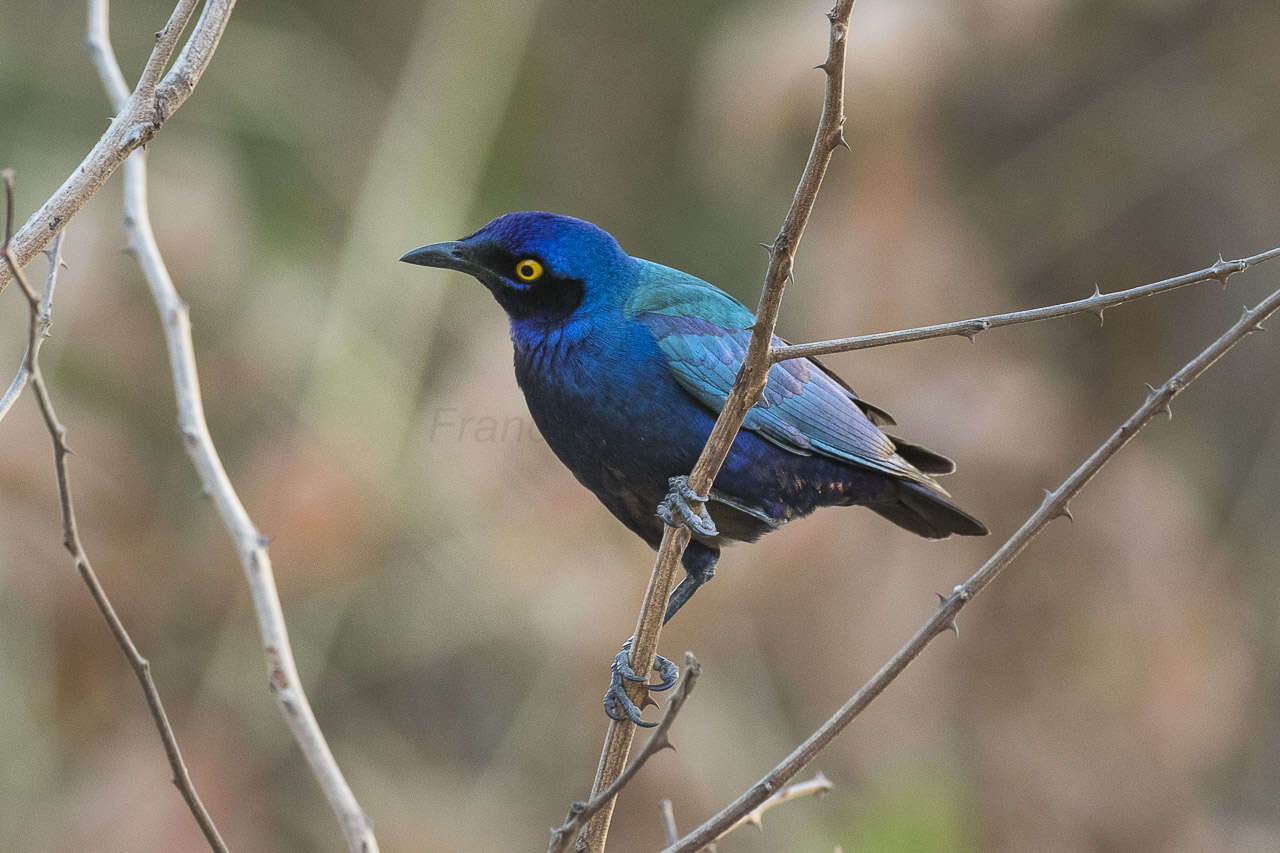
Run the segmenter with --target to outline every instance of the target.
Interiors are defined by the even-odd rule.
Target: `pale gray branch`
[[[188,98],[207,66],[229,19],[235,0],[206,0],[200,17],[170,70],[161,78],[157,78],[172,58],[180,36],[195,8],[196,0],[179,0],[165,25],[157,34],[157,41],[134,91],[121,104],[118,97],[123,76],[119,75],[105,84],[118,112],[111,124],[80,163],[54,193],[26,222],[13,237],[11,247],[19,266],[25,265],[60,231],[131,153],[152,139],[164,123]],[[11,277],[10,269],[0,264],[0,292],[4,289]]]
[[[146,193],[146,152],[138,149],[129,157],[124,166],[124,219],[129,248],[142,269],[161,318],[177,402],[179,434],[206,493],[210,495],[232,539],[250,587],[266,657],[268,685],[292,733],[340,823],[350,851],[374,853],[379,849],[370,825],[338,765],[315,718],[298,674],[265,541],[252,522],[225,471],[209,432],[203,409],[187,306],[178,295],[161,254],[151,226]],[[88,44],[104,86],[113,100],[119,96],[123,79],[109,41],[107,0],[90,0]],[[181,80],[195,80],[206,64],[218,37],[208,33],[197,42],[195,33],[160,88],[164,88],[176,72]],[[209,3],[204,13],[209,16],[218,3]]]
[[[779,233],[770,250],[770,258],[752,332],[742,366],[705,445],[689,477],[688,484],[696,493],[707,494],[748,412],[763,392],[770,364],[770,345],[786,284],[790,279],[795,255],[834,150],[847,144],[844,139],[844,74],[848,24],[854,0],[839,0],[827,15],[830,25],[827,57],[820,66],[827,78],[821,116],[802,176]],[[692,536],[688,527],[667,527],[664,532],[640,611],[629,658],[633,670],[648,672],[656,653],[667,596],[673,586],[680,559]],[[636,726],[630,720],[610,721],[592,791],[604,792],[624,768]],[[594,817],[584,834],[590,853],[603,853],[613,809],[612,798]],[[634,682],[626,682],[626,689],[634,701],[642,701],[646,687]]]
[[[673,807],[671,800],[667,799],[662,799],[659,804],[659,813],[664,833],[664,836],[667,844],[675,843],[679,837],[677,826],[675,822]]]
[[[762,829],[764,813],[773,808],[796,799],[811,796],[820,796],[830,791],[834,785],[820,771],[810,780],[790,785],[778,791],[741,817],[717,837],[721,837],[744,825],[751,825]]]
[[[954,628],[957,613],[996,578],[1053,519],[1072,516],[1068,503],[1098,472],[1106,463],[1158,414],[1170,412],[1170,402],[1235,345],[1251,333],[1262,330],[1262,322],[1280,308],[1280,289],[1251,309],[1245,308],[1241,319],[1158,388],[1149,388],[1145,401],[1056,489],[1047,492],[1039,508],[1021,525],[972,576],[942,600],[939,608],[903,647],[836,712],[768,774],[705,823],[666,849],[662,853],[692,853],[714,840],[766,800],[798,772],[839,733],[912,662],[937,635]]]
[[[30,340],[16,374],[10,385],[0,400],[0,421],[6,415],[27,385],[30,375],[29,364],[36,360],[40,346],[47,337],[51,319],[52,300],[54,295],[59,269],[63,264],[61,253],[61,234],[58,234],[46,251],[49,261],[49,269],[39,307],[37,321],[37,333],[35,337],[35,353],[31,349]]]
[[[1060,304],[902,330],[815,342],[773,347],[771,357],[774,362],[950,336],[962,336],[973,340],[977,334],[993,328],[1034,322],[1085,313],[1093,313],[1101,323],[1106,309],[1126,303],[1201,282],[1218,281],[1225,285],[1229,277],[1280,255],[1280,247],[1248,257],[1227,262],[1220,257],[1214,264],[1201,270],[1115,292],[1103,293],[1095,286],[1094,294],[1086,298]]]
[[[831,790],[833,784],[820,771],[810,780],[790,785],[780,790],[741,817],[718,836],[722,838],[743,825],[753,825],[759,829],[763,829],[763,815],[766,811],[790,801],[809,796],[821,796]],[[671,801],[664,799],[659,804],[660,815],[667,845],[675,845],[680,837],[675,823],[673,809]],[[713,840],[701,848],[697,853],[716,853],[716,845]]]

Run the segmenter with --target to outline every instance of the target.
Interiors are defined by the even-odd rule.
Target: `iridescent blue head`
[[[561,322],[576,311],[620,304],[625,297],[626,286],[634,277],[635,261],[626,254],[610,234],[585,220],[539,211],[505,213],[463,240],[427,245],[404,254],[399,260],[420,265],[454,269],[473,276],[488,288],[514,321]]]

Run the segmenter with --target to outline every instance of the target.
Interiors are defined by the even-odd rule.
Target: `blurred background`
[[[821,99],[827,1],[638,4],[269,0],[241,5],[201,86],[151,146],[153,217],[163,251],[192,315],[211,430],[255,522],[267,533],[301,669],[320,720],[385,850],[540,850],[568,803],[588,792],[606,722],[600,704],[608,661],[631,630],[653,556],[561,468],[531,424],[513,377],[504,317],[485,290],[466,277],[396,263],[407,248],[464,235],[505,210],[537,208],[575,214],[606,226],[631,253],[692,271],[755,304],[766,258],[808,150]],[[1275,333],[1247,340],[1114,461],[1012,568],[815,763],[836,785],[826,799],[794,802],[721,843],[722,852],[1280,850],[1280,350]],[[1061,301],[1178,274],[1280,245],[1280,6],[1271,1],[860,0],[852,18],[846,153],[837,153],[802,250],[779,328],[793,341],[879,331]],[[657,756],[619,802],[610,850],[654,850],[662,841],[656,802],[671,797],[678,825],[688,830],[758,778],[871,674],[965,576],[1160,382],[1280,282],[1280,266],[1262,266],[1221,287],[1211,284],[1092,316],[829,358],[861,394],[896,415],[902,434],[960,460],[946,486],[994,531],[989,540],[923,542],[863,510],[828,510],[724,556],[717,576],[661,638],[670,657],[693,648],[706,670],[672,737],[680,749]],[[118,176],[70,224],[45,368],[76,453],[71,463],[83,537],[95,566],[153,669],[200,791],[233,850],[340,851],[341,835],[268,694],[255,620],[234,551],[179,444],[162,336],[140,273],[123,249]],[[203,842],[175,791],[137,685],[62,549],[48,440],[29,393],[0,427],[0,847],[44,851],[202,850]],[[54,190],[106,127],[110,111],[85,52],[83,4],[9,0],[0,29],[0,165],[17,169],[20,221]],[[171,4],[117,0],[112,35],[133,81]],[[0,361],[6,383],[25,343],[25,305],[11,287],[0,299]]]

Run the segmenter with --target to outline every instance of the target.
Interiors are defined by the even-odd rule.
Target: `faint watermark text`
[[[430,442],[456,442],[497,443],[544,440],[529,416],[510,415],[499,416],[471,413],[452,407],[439,407],[432,412],[428,436]]]

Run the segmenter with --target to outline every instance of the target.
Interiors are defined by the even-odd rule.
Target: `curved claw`
[[[640,708],[627,696],[620,677],[615,676],[603,699],[604,708],[607,715],[612,719],[618,721],[629,719],[638,726],[648,728],[655,727],[657,723],[644,721],[642,717]]]
[[[653,684],[648,683],[647,674],[642,676],[636,673],[629,663],[629,654],[633,639],[628,639],[612,663],[610,685],[603,699],[606,714],[612,719],[617,720],[629,719],[638,726],[649,728],[658,724],[643,721],[641,708],[635,704],[627,694],[623,683],[624,679],[645,684],[649,691],[664,691],[674,686],[679,681],[679,669],[671,660],[655,654],[653,667],[661,677],[661,681]]]
[[[664,691],[670,689],[678,682],[680,675],[678,665],[660,655],[655,655],[654,667],[663,679],[659,684],[649,684],[648,689],[652,691]]]
[[[667,525],[673,527],[688,526],[695,532],[705,537],[713,538],[719,535],[716,527],[705,507],[709,496],[699,495],[688,485],[688,476],[669,477],[670,490],[657,508],[657,515]],[[698,505],[696,512],[689,504],[690,500]]]
[[[655,684],[648,684],[648,674],[639,674],[631,666],[629,660],[629,653],[631,649],[633,638],[629,638],[623,645],[621,650],[615,658],[611,668],[611,672],[627,680],[640,683],[645,683],[649,690],[657,692],[668,690],[679,681],[679,667],[668,659],[655,653],[653,667],[661,677],[661,681]]]
[[[639,674],[634,671],[629,662],[629,641],[618,654],[615,658],[611,668],[612,672],[629,681],[645,683],[648,679],[647,674]]]

